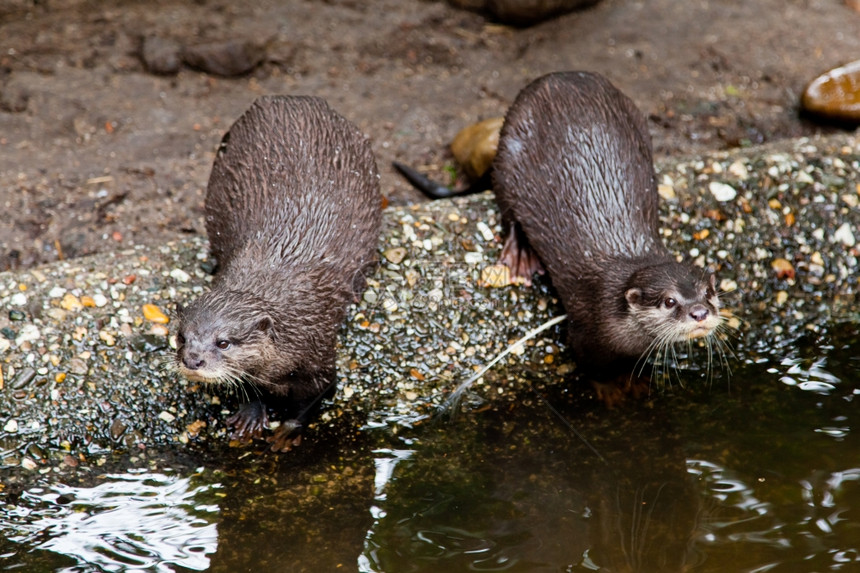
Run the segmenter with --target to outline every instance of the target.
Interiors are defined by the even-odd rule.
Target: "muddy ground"
[[[798,98],[806,82],[825,70],[860,57],[860,13],[838,0],[759,0],[747,2],[692,0],[604,0],[593,8],[522,29],[495,24],[479,14],[458,10],[439,0],[293,0],[253,2],[253,7],[225,0],[0,0],[0,271],[142,243],[158,243],[186,234],[203,234],[202,204],[213,153],[224,131],[259,95],[269,93],[319,94],[371,136],[380,166],[383,192],[394,204],[421,200],[390,169],[392,159],[429,167],[437,173],[451,161],[446,145],[459,129],[476,120],[503,114],[519,89],[533,78],[555,69],[599,70],[635,100],[649,118],[657,156],[682,155],[834,131],[799,118]],[[175,76],[150,74],[140,59],[142,39],[152,36],[186,46],[208,41],[249,40],[263,44],[264,60],[249,73],[228,79],[184,67]]]

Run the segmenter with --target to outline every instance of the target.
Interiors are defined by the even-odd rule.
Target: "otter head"
[[[179,310],[179,326],[176,338],[177,346],[176,364],[179,372],[189,380],[214,383],[234,383],[245,381],[264,384],[269,381],[268,371],[272,365],[283,361],[277,359],[276,340],[277,333],[266,304],[249,293],[216,289],[201,296],[186,308]]]
[[[644,335],[656,342],[656,346],[706,337],[713,333],[721,322],[719,312],[720,304],[716,289],[715,275],[703,272],[689,265],[673,262],[643,268],[634,273],[627,285],[624,294],[629,316]]]

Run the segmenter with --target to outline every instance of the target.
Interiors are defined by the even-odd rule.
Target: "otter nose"
[[[698,322],[701,322],[707,319],[709,315],[709,311],[705,306],[701,305],[695,305],[690,309],[689,315],[692,319]]]
[[[182,361],[187,368],[191,370],[196,370],[202,368],[206,364],[205,360],[201,359],[196,355],[185,356]]]

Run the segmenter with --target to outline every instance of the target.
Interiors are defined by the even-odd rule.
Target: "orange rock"
[[[777,258],[772,261],[771,265],[776,274],[777,278],[781,280],[790,279],[794,279],[795,275],[795,270],[791,262],[783,258]]]
[[[455,137],[450,146],[452,153],[458,162],[470,177],[477,178],[484,174],[489,168],[496,154],[499,140],[499,134],[504,118],[497,117],[485,120],[467,127],[460,131]]]
[[[169,322],[169,318],[155,305],[151,304],[143,304],[142,309],[145,318],[149,321],[159,324],[166,324]]]
[[[814,79],[805,89],[801,101],[803,109],[817,116],[833,121],[854,124],[860,124],[860,59],[835,68]]]

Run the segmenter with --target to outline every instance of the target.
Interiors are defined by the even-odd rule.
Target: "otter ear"
[[[259,321],[257,325],[257,329],[261,331],[270,337],[273,337],[275,332],[273,320],[268,316],[263,318]]]
[[[711,288],[716,292],[716,275],[712,273],[709,278],[709,283]]]
[[[629,305],[633,306],[636,305],[641,305],[641,290],[637,288],[629,288],[625,293],[625,297]]]

